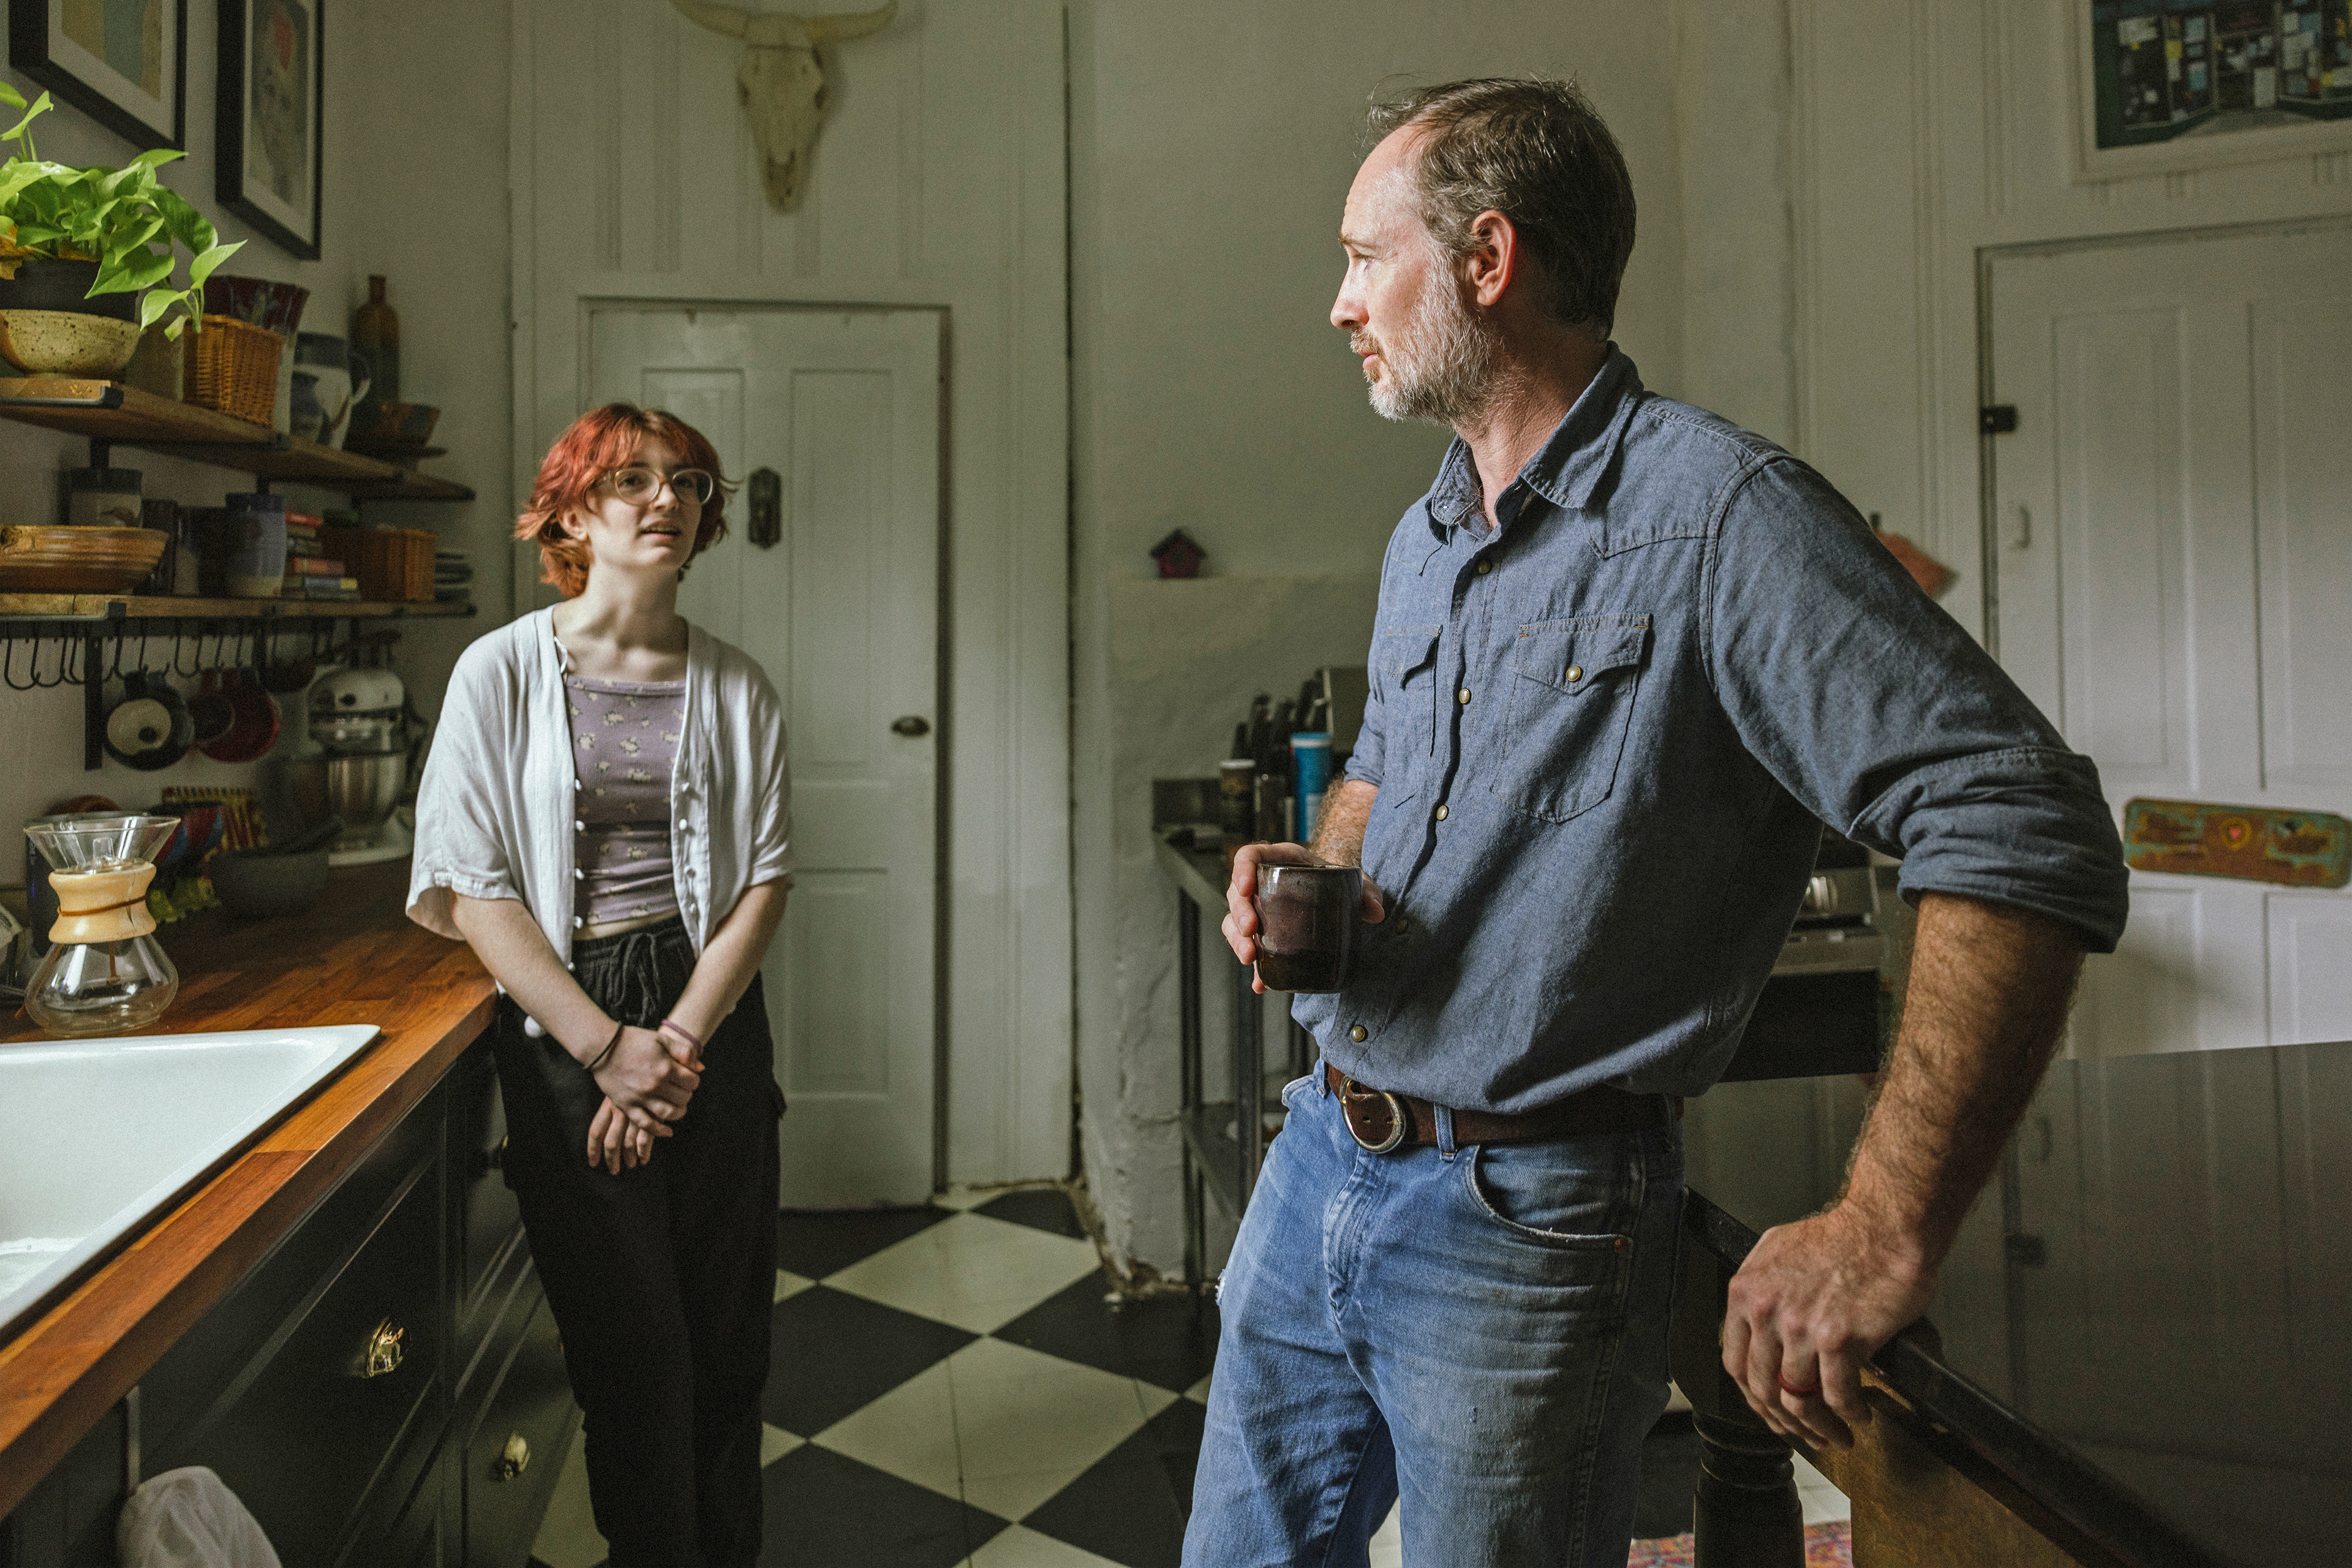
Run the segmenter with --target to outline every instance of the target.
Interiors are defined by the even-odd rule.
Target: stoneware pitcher
[[[304,332],[298,335],[293,391],[293,433],[325,445],[341,447],[348,436],[350,408],[365,396],[372,381],[366,361],[351,352],[345,340],[330,334]]]

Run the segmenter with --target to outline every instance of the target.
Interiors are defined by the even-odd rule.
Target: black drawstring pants
[[[603,1096],[590,1074],[552,1037],[526,1035],[520,1008],[502,996],[493,1031],[509,1130],[507,1179],[518,1195],[533,1258],[561,1332],[573,1394],[585,1413],[586,1458],[595,1523],[609,1544],[611,1568],[750,1568],[761,1544],[761,1396],[769,1368],[778,1207],[778,1120],[784,1104],[772,1079],[772,1044],[758,978],[705,1045],[703,1077],[673,1137],[656,1140],[651,1163],[614,1176],[586,1163],[586,1133]],[[684,992],[695,955],[681,921],[658,926],[573,944],[572,969],[583,990],[618,1022],[654,1027]]]

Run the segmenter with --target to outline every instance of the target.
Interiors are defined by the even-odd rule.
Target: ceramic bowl
[[[132,588],[153,570],[171,537],[160,530],[62,526],[10,525],[0,528],[0,592],[109,593]]]
[[[442,411],[436,405],[401,402],[376,402],[362,405],[353,410],[351,443],[422,445],[428,439]]]
[[[127,368],[139,344],[141,331],[138,322],[68,310],[0,309],[0,356],[23,374],[110,378]]]
[[[324,889],[329,870],[329,850],[323,846],[303,853],[281,854],[253,850],[222,851],[212,858],[205,870],[221,902],[235,915],[246,919],[263,919],[299,914],[311,908]]]

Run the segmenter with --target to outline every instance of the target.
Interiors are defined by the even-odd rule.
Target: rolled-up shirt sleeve
[[[1979,645],[1917,588],[1843,498],[1803,464],[1780,458],[1748,474],[1730,497],[1706,571],[1706,658],[1721,706],[1748,750],[1808,809],[1857,841],[1901,859],[1899,888],[1909,900],[1928,890],[1968,896],[2041,912],[2074,928],[2089,952],[2112,952],[2124,931],[2128,898],[2120,843],[2092,760],[2074,752]]]
[[[749,847],[747,887],[780,882],[789,889],[794,884],[796,862],[793,846],[792,789],[788,738],[781,700],[763,675],[752,680],[747,737],[753,750],[759,784],[754,805],[755,819]]]
[[[523,820],[510,800],[524,717],[519,710],[520,692],[484,643],[477,643],[459,661],[448,689],[417,793],[415,837],[407,913],[412,920],[442,936],[463,940],[454,921],[454,897],[527,901],[503,824]]]

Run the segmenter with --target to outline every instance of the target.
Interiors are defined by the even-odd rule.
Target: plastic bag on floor
[[[126,1501],[118,1518],[116,1539],[121,1568],[280,1568],[279,1561],[257,1521],[215,1472],[206,1468],[192,1467],[162,1473],[143,1482]]]

